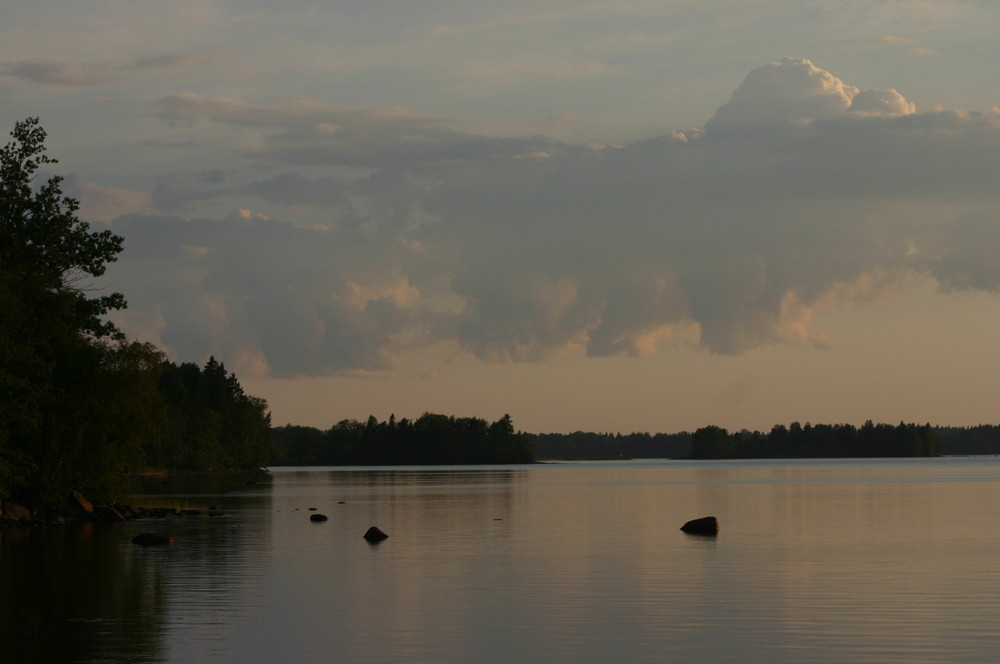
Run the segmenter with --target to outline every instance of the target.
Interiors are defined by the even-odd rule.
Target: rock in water
[[[315,522],[324,522],[328,520],[328,516],[318,513],[310,515],[310,521]]]
[[[688,534],[709,535],[714,536],[718,534],[719,526],[717,519],[713,515],[689,521],[682,526],[681,530]]]
[[[371,543],[375,543],[380,542],[388,538],[388,535],[386,534],[378,528],[373,526],[369,528],[363,537]]]
[[[132,542],[142,546],[164,545],[172,543],[174,541],[172,537],[165,535],[153,533],[140,533],[132,539]]]

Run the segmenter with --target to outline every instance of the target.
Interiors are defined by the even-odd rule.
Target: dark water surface
[[[0,532],[0,661],[13,663],[366,662],[450,663],[569,662],[997,662],[1000,649],[1000,458],[885,460],[569,463],[530,466],[366,469],[275,469],[252,485],[238,475],[151,482],[136,503],[217,509],[222,516]],[[686,519],[717,515],[722,527],[718,538],[691,537],[678,530]],[[129,542],[141,531],[163,531],[175,537],[174,545],[144,549]],[[361,536],[373,524],[390,534],[389,540],[371,546]],[[311,506],[330,518],[325,523],[310,523]]]

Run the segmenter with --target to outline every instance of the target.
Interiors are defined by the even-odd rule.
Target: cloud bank
[[[868,298],[917,274],[932,276],[946,289],[1000,290],[1000,199],[995,183],[1000,154],[1000,111],[919,111],[897,90],[860,89],[803,59],[787,58],[752,71],[701,130],[680,130],[621,146],[571,145],[543,137],[497,138],[454,131],[450,120],[401,108],[355,109],[298,98],[266,107],[238,100],[180,95],[151,102],[154,110],[176,127],[219,126],[246,133],[245,169],[196,171],[160,185],[150,198],[160,213],[119,217],[111,227],[126,238],[126,251],[109,272],[112,287],[124,291],[131,305],[120,320],[129,332],[161,343],[184,360],[215,354],[245,370],[281,376],[387,372],[406,351],[446,342],[486,361],[540,361],[563,353],[646,355],[668,343],[696,344],[714,353],[745,354],[778,343],[828,344],[809,324],[816,310],[840,298]],[[222,219],[184,219],[173,215],[207,201],[248,209],[264,203],[311,214],[308,226],[261,218],[243,210]]]

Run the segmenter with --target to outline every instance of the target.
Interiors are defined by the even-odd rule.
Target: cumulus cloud
[[[716,135],[758,134],[768,131],[786,131],[797,126],[801,127],[817,121],[839,117],[850,111],[884,115],[901,115],[914,113],[916,108],[895,90],[862,90],[845,82],[807,60],[799,58],[784,58],[780,62],[772,63],[751,72],[733,94],[729,102],[720,107],[713,118],[706,125],[706,132]]]
[[[622,146],[570,145],[540,138],[502,140],[462,134],[415,118],[391,123],[394,138],[374,136],[369,153],[352,134],[350,164],[366,163],[364,176],[304,175],[292,166],[305,160],[286,137],[299,131],[318,136],[318,120],[359,127],[379,114],[362,110],[338,119],[341,109],[303,110],[313,105],[265,108],[247,104],[187,99],[186,115],[285,133],[266,149],[274,173],[236,184],[220,178],[218,192],[322,210],[322,221],[307,229],[242,213],[221,220],[123,216],[113,226],[126,237],[127,251],[109,274],[130,299],[133,314],[182,357],[241,357],[261,371],[289,375],[391,370],[401,352],[439,342],[456,343],[466,352],[489,361],[539,361],[563,353],[645,355],[668,343],[696,343],[712,352],[741,354],[779,343],[828,344],[810,323],[815,312],[838,298],[871,295],[916,273],[934,276],[944,288],[1000,290],[995,257],[1000,250],[1000,197],[994,184],[1000,149],[1000,112],[920,111],[897,90],[863,90],[802,59],[788,58],[753,71],[701,130],[676,131]],[[422,143],[407,159],[398,133]],[[319,147],[335,156],[333,142]]]
[[[246,356],[278,376],[388,369],[393,363],[393,337],[402,331],[412,314],[404,306],[413,295],[406,278],[393,268],[400,248],[377,243],[350,230],[306,229],[261,218],[242,209],[221,220],[193,220],[146,215],[121,216],[112,227],[125,238],[126,250],[114,270],[116,284],[121,283],[131,302],[138,303],[142,320],[157,320],[157,341],[184,358],[198,358],[210,352],[223,357]],[[126,326],[132,312],[122,313]]]
[[[916,105],[906,100],[898,91],[892,89],[884,90],[868,89],[857,93],[853,98],[849,111],[877,115],[908,115],[916,112]]]

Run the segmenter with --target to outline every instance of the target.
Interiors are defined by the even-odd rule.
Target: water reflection
[[[202,510],[203,514],[164,520],[145,520],[121,524],[89,524],[0,530],[0,640],[3,644],[3,661],[48,664],[100,662],[171,662],[172,641],[189,625],[201,626],[222,623],[233,602],[244,595],[248,584],[269,561],[268,549],[254,544],[269,540],[270,488],[240,474],[144,480],[136,489],[143,492],[136,502],[149,506],[170,506]],[[175,538],[174,546],[142,548],[131,543],[131,537],[144,530],[168,532]],[[208,506],[217,507],[221,517],[208,517]]]
[[[937,460],[915,462],[845,461],[580,463],[524,467],[279,470],[253,485],[232,478],[148,484],[147,502],[177,501],[191,507],[217,506],[224,516],[180,519],[170,524],[176,545],[147,551],[128,543],[143,524],[39,533],[6,530],[0,543],[0,636],[20,649],[12,661],[93,662],[383,662],[862,662],[994,661],[999,641],[991,618],[1000,583],[994,552],[1000,544],[1000,460]],[[707,515],[720,517],[718,538],[689,537],[678,529],[685,521]],[[390,538],[374,547],[361,537],[370,526],[379,526]],[[316,511],[328,516],[326,523],[309,522]]]
[[[123,541],[119,529],[105,524],[89,524],[48,529],[0,529],[0,635],[5,661],[24,663],[45,663],[101,661],[157,662],[162,661],[164,626],[159,619],[164,601],[164,585],[161,569],[147,564]]]

